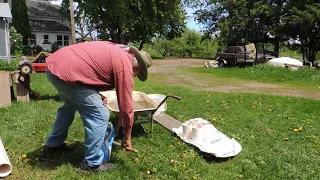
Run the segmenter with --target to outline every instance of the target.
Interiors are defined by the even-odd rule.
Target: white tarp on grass
[[[184,123],[192,123],[196,120],[198,124],[205,124],[205,131],[203,131],[202,137],[201,139],[196,141],[192,140],[192,137],[184,137],[183,134],[183,127],[181,126],[178,128],[173,128],[172,131],[178,135],[182,140],[199,148],[201,150],[200,151],[208,153],[214,155],[215,157],[224,158],[235,156],[239,153],[241,152],[242,148],[241,146],[235,139],[231,138],[231,139],[217,129],[208,121],[201,118],[194,118],[196,119],[191,119]]]
[[[299,60],[288,57],[281,57],[279,58],[275,58],[268,61],[267,63],[271,65],[276,66],[284,67],[289,66],[302,67],[303,65],[304,64],[300,61]]]

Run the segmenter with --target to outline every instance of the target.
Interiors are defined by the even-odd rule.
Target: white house
[[[11,22],[12,18],[12,17],[9,4],[8,1],[4,0],[0,0],[0,59],[5,59],[9,60],[10,58],[10,40],[9,23]]]
[[[31,37],[27,43],[26,41],[26,45],[37,45],[41,46],[44,50],[51,51],[52,49],[52,44],[56,42],[60,47],[67,46],[71,43],[71,31],[69,27],[69,24],[67,20],[62,18],[62,17],[59,13],[60,6],[52,4],[47,1],[43,0],[26,0],[26,4],[28,8],[28,12],[29,22],[31,29]]]

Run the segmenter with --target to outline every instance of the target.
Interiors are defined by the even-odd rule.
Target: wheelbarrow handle
[[[178,100],[181,100],[181,97],[171,94],[168,94],[167,97],[171,97]]]
[[[130,151],[136,153],[137,153],[139,152],[135,149],[129,147],[125,147],[123,148],[127,151]],[[117,142],[118,141],[113,141],[113,143],[112,144],[119,147],[122,147],[121,143]]]

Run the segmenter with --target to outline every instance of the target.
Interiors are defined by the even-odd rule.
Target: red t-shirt
[[[132,66],[133,56],[124,49],[113,43],[106,41],[95,41],[91,42],[86,42],[68,46],[60,49],[48,57],[46,59],[47,67],[51,73],[68,83],[76,85],[83,85],[91,87],[98,91],[116,89],[119,108],[120,110],[120,118],[124,132],[127,134],[131,133],[134,112],[133,107],[132,93],[134,85],[133,67]]]

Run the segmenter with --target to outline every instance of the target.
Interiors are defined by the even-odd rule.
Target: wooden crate
[[[11,104],[11,93],[10,89],[12,82],[11,83],[10,72],[8,71],[0,71],[0,107],[4,107],[12,105]]]

